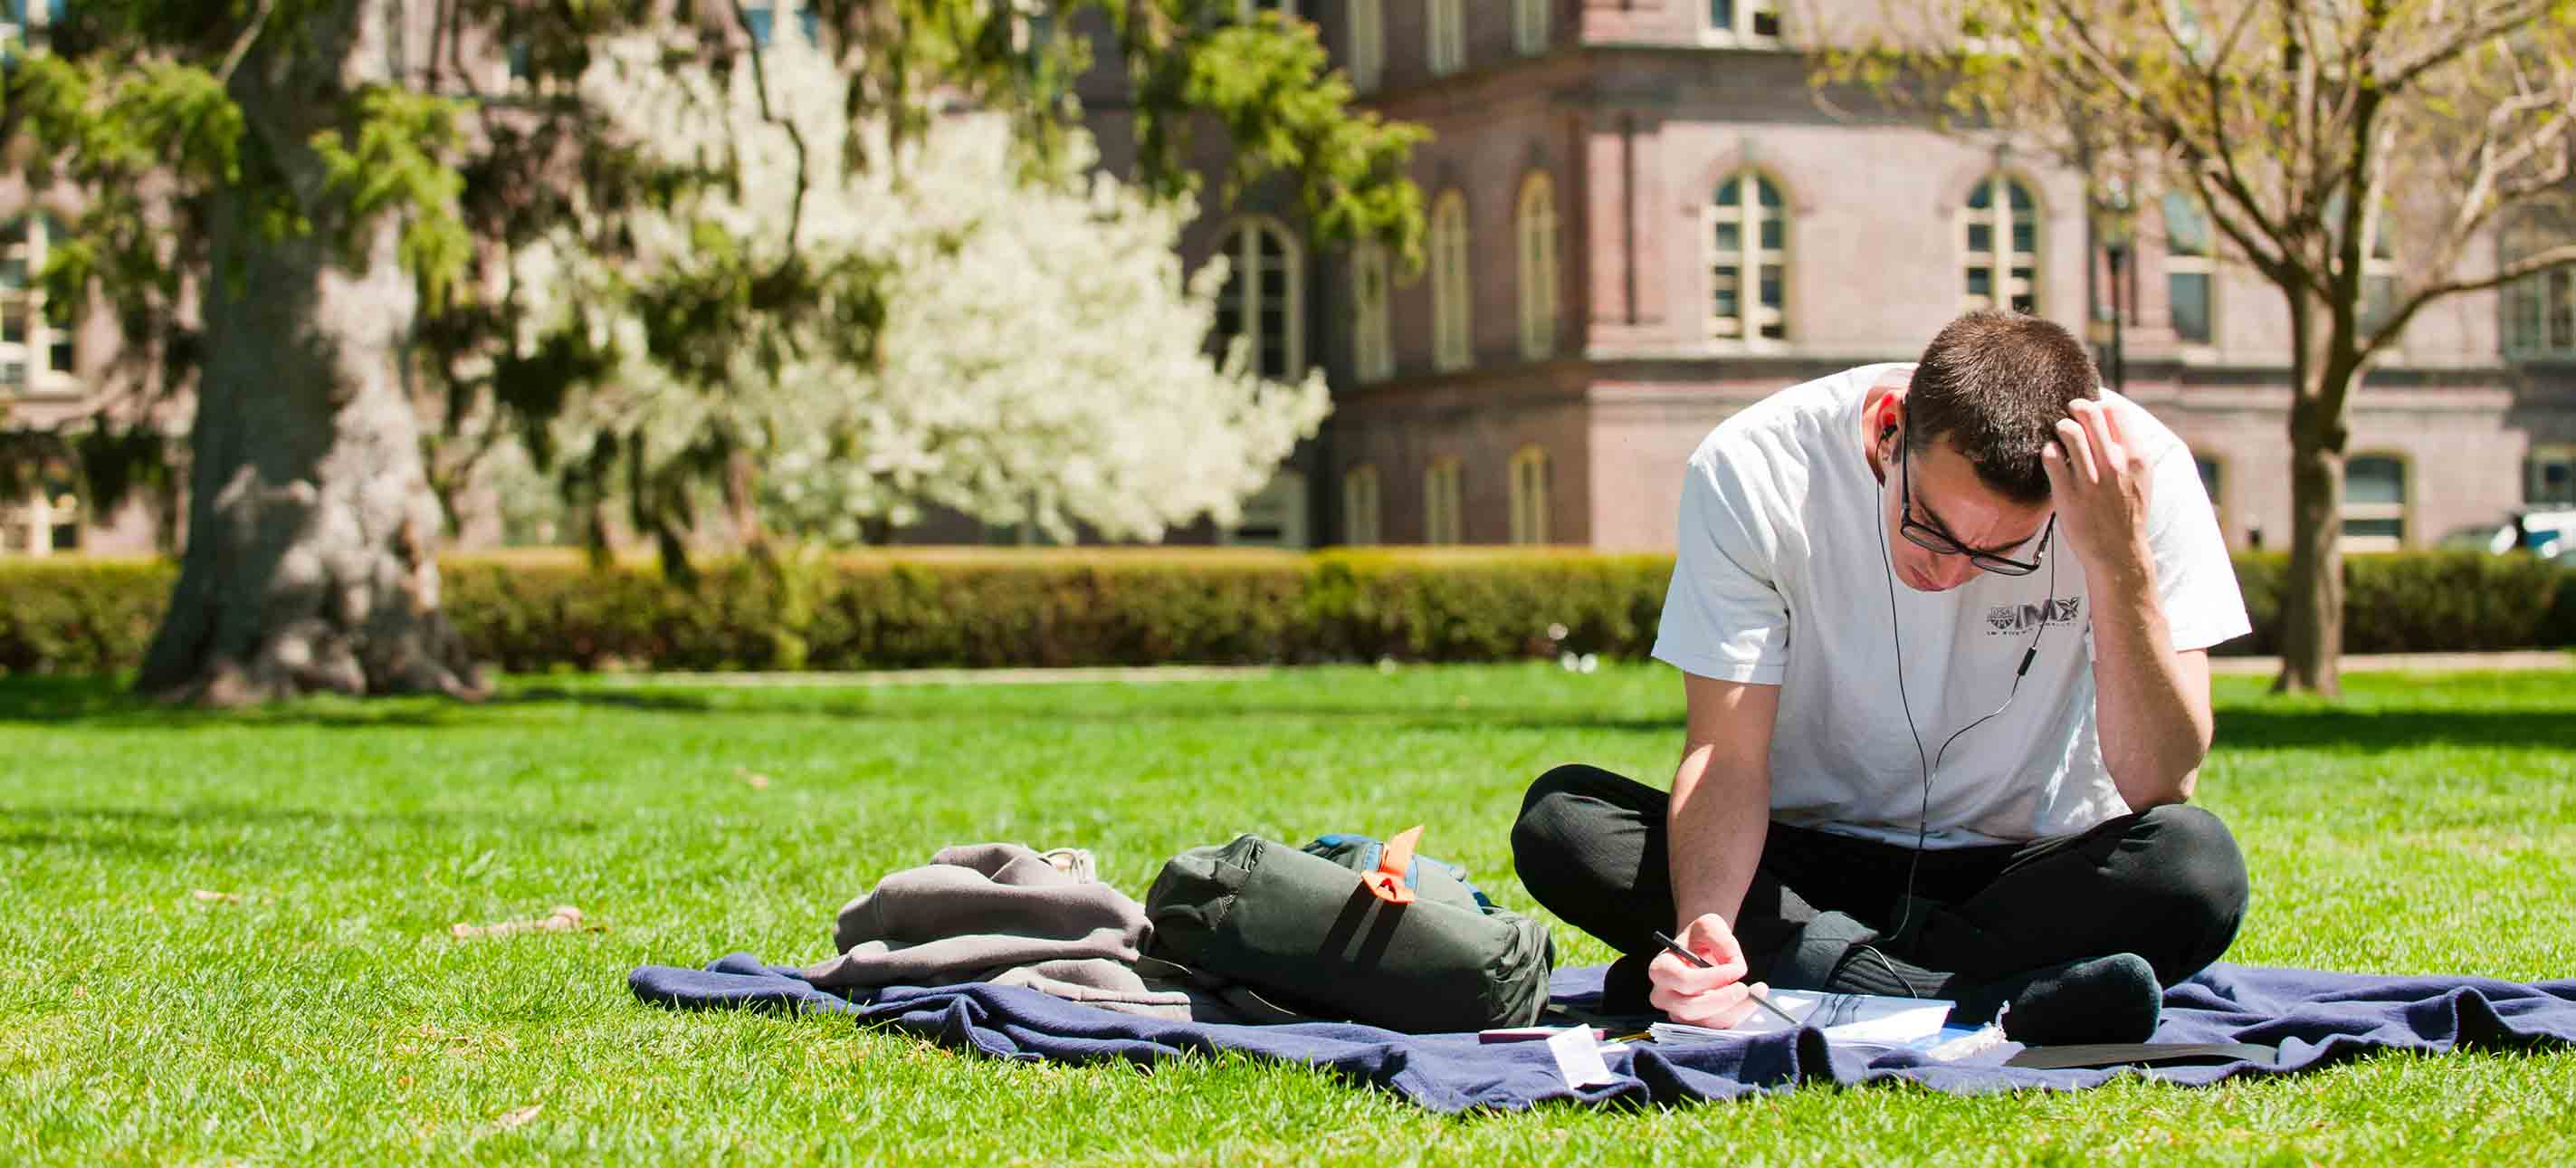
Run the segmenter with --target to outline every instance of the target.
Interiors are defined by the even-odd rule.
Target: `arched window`
[[[1347,10],[1348,30],[1348,69],[1354,90],[1363,94],[1375,91],[1381,82],[1384,63],[1384,32],[1382,0],[1348,0]]]
[[[1709,335],[1725,340],[1785,339],[1785,205],[1778,189],[1768,178],[1748,169],[1718,183],[1708,212],[1708,269],[1710,274]]]
[[[2036,201],[2027,186],[2018,179],[1998,172],[1977,183],[1960,215],[1966,268],[1965,309],[2006,308],[2033,315],[2039,312],[2040,288],[2037,276],[2040,247],[2040,220]]]
[[[1227,234],[1225,254],[1231,265],[1217,305],[1215,328],[1221,344],[1231,345],[1237,338],[1245,339],[1253,368],[1264,377],[1290,381],[1303,374],[1301,258],[1291,235],[1274,221],[1249,218]]]
[[[2189,197],[2179,192],[2167,192],[2161,201],[2166,238],[2166,265],[2171,323],[2180,341],[2192,344],[2211,344],[2214,339],[2214,265],[2210,224]]]
[[[1523,55],[1537,55],[1546,51],[1550,37],[1550,0],[1513,0],[1514,37],[1516,49]]]
[[[1383,538],[1381,524],[1382,505],[1377,467],[1364,463],[1351,468],[1343,475],[1343,502],[1344,542],[1351,545],[1364,546],[1381,543]]]
[[[2342,511],[2343,535],[2346,548],[2355,551],[2395,550],[2404,546],[2407,533],[2407,463],[2399,456],[2384,454],[2357,455],[2347,460]]]
[[[1551,542],[1550,525],[1552,470],[1549,457],[1542,448],[1532,445],[1523,447],[1512,455],[1509,466],[1510,541],[1515,544],[1545,544]]]
[[[1550,177],[1544,171],[1531,173],[1522,186],[1517,209],[1522,353],[1534,361],[1552,355],[1557,328],[1558,296],[1560,285],[1558,258],[1558,227]]]
[[[1460,462],[1455,456],[1438,456],[1425,471],[1424,488],[1424,543],[1438,545],[1463,543],[1462,487]]]
[[[1372,243],[1359,246],[1352,253],[1352,296],[1354,316],[1353,345],[1353,374],[1360,382],[1374,382],[1391,376],[1394,369],[1389,304],[1389,263],[1383,246]]]
[[[74,340],[68,305],[50,304],[39,277],[47,262],[49,250],[64,233],[60,221],[39,212],[19,217],[0,226],[0,393],[70,392],[78,388],[74,380]]]
[[[1434,207],[1429,228],[1435,364],[1442,372],[1467,368],[1472,362],[1468,222],[1464,196],[1453,189],[1440,196]]]
[[[1464,0],[1428,0],[1426,54],[1429,71],[1436,76],[1446,76],[1457,72],[1465,66],[1466,46]]]
[[[1712,39],[1723,41],[1777,41],[1781,31],[1778,0],[1707,0],[1707,32]]]

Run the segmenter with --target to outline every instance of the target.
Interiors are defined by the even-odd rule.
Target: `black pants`
[[[2083,834],[2016,844],[1922,851],[1910,914],[1904,901],[1914,848],[1773,823],[1733,930],[1746,951],[1751,978],[1787,988],[1824,989],[1824,979],[1851,945],[1864,943],[1928,969],[1987,979],[2070,961],[2125,952],[2139,954],[2168,986],[2215,962],[2233,940],[2249,898],[2240,850],[2221,820],[2196,806],[2168,805],[2109,821]],[[1678,924],[1667,864],[1667,793],[1591,766],[1569,765],[1550,771],[1531,786],[1512,834],[1517,873],[1530,894],[1556,915],[1629,955],[1656,950],[1651,932]]]

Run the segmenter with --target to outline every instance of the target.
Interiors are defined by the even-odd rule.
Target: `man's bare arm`
[[[2063,530],[2082,561],[2092,605],[2096,723],[2105,767],[2125,802],[2135,811],[2188,800],[2214,732],[2205,651],[2176,652],[2159,596],[2153,553],[2146,534],[2151,469],[2125,438],[2117,412],[2099,402],[2077,401],[2057,427],[2057,440],[2042,452]]]
[[[1716,914],[1732,925],[1740,909],[1767,836],[1770,786],[1768,751],[1779,700],[1779,686],[1719,681],[1685,673],[1688,714],[1684,754],[1674,776],[1667,820],[1670,877],[1677,911],[1676,932],[1704,914]]]

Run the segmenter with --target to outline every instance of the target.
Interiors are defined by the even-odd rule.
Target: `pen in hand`
[[[1664,947],[1699,968],[1714,968],[1713,964],[1685,947],[1670,936],[1657,930],[1653,935]],[[1799,1026],[1803,1023],[1772,1002],[1764,995],[1748,987],[1748,996],[1758,1005],[1792,1026]]]

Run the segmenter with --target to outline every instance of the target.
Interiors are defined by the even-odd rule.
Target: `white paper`
[[[1948,1000],[1903,998],[1795,991],[1773,991],[1766,995],[1772,1003],[1799,1020],[1799,1025],[1820,1028],[1829,1041],[1858,1044],[1898,1046],[1936,1037],[1954,1004]],[[1657,1023],[1650,1030],[1659,1042],[1693,1042],[1786,1030],[1791,1025],[1767,1011],[1758,1010],[1732,1028],[1723,1030],[1672,1023]]]
[[[1596,1032],[1590,1027],[1571,1027],[1548,1038],[1547,1045],[1562,1076],[1572,1088],[1616,1083],[1618,1079],[1609,1070],[1603,1058]]]

